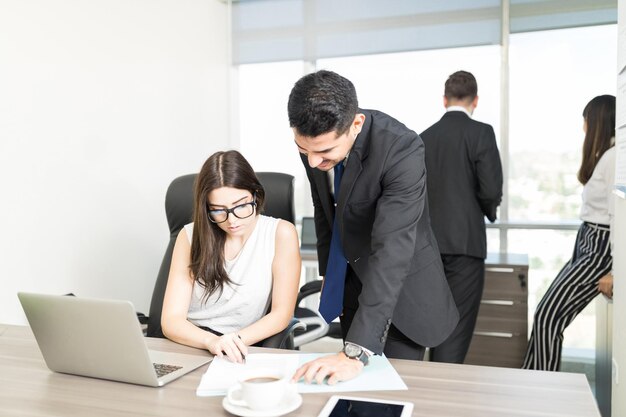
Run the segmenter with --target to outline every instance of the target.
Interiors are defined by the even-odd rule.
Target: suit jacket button
[[[385,343],[385,337],[381,337],[380,340],[382,343]]]

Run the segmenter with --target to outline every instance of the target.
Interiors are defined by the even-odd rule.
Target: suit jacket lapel
[[[371,114],[365,110],[360,110],[366,117],[365,122],[351,150],[350,155],[347,161],[341,183],[338,201],[336,211],[339,215],[339,219],[340,231],[343,230],[343,215],[347,201],[351,193],[355,183],[359,176],[362,170],[362,161],[366,159],[368,154],[369,148],[371,121]]]

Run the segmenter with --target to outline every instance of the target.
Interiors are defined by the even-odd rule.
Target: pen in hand
[[[243,353],[242,351],[241,353],[243,361],[243,364],[247,363],[246,362],[246,357]],[[237,337],[241,340],[243,341],[240,335],[238,334],[237,333]]]

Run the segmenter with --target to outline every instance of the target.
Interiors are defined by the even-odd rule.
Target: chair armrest
[[[262,347],[274,348],[283,349],[294,349],[294,330],[299,329],[306,330],[306,325],[302,323],[298,320],[293,317],[290,322],[286,328],[282,331],[276,334],[265,339],[261,344]]]
[[[302,300],[307,297],[316,293],[321,292],[322,286],[322,280],[316,280],[307,283],[301,287],[298,294],[297,299],[296,305],[299,305]]]
[[[145,315],[146,314],[140,312],[136,312],[137,317],[140,324],[145,325],[148,323],[149,317]]]

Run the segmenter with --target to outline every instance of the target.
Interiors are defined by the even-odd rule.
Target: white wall
[[[26,323],[15,293],[20,290],[53,293],[73,292],[78,295],[130,299],[137,309],[147,313],[156,274],[169,236],[164,210],[164,197],[167,186],[174,177],[199,170],[206,157],[215,150],[229,148],[228,33],[226,5],[216,0],[0,0],[0,323]]]
[[[613,321],[613,349],[612,354],[614,363],[613,368],[612,416],[617,417],[626,415],[626,333],[624,330],[624,324],[621,320],[626,316],[626,287],[625,283],[626,277],[626,200],[617,196],[615,210],[613,261],[614,288]]]
[[[615,215],[613,229],[613,265],[614,287],[613,319],[612,374],[612,401],[611,416],[617,417],[626,415],[626,332],[622,321],[626,314],[626,200],[621,197],[615,197]],[[623,147],[624,135],[626,130],[624,116],[626,112],[626,91],[623,87],[626,80],[626,39],[624,35],[626,28],[626,0],[618,0],[618,33],[617,100],[617,117],[616,146],[617,150],[616,165],[616,181],[619,185],[623,185],[623,173],[626,168],[626,159],[624,159]]]

